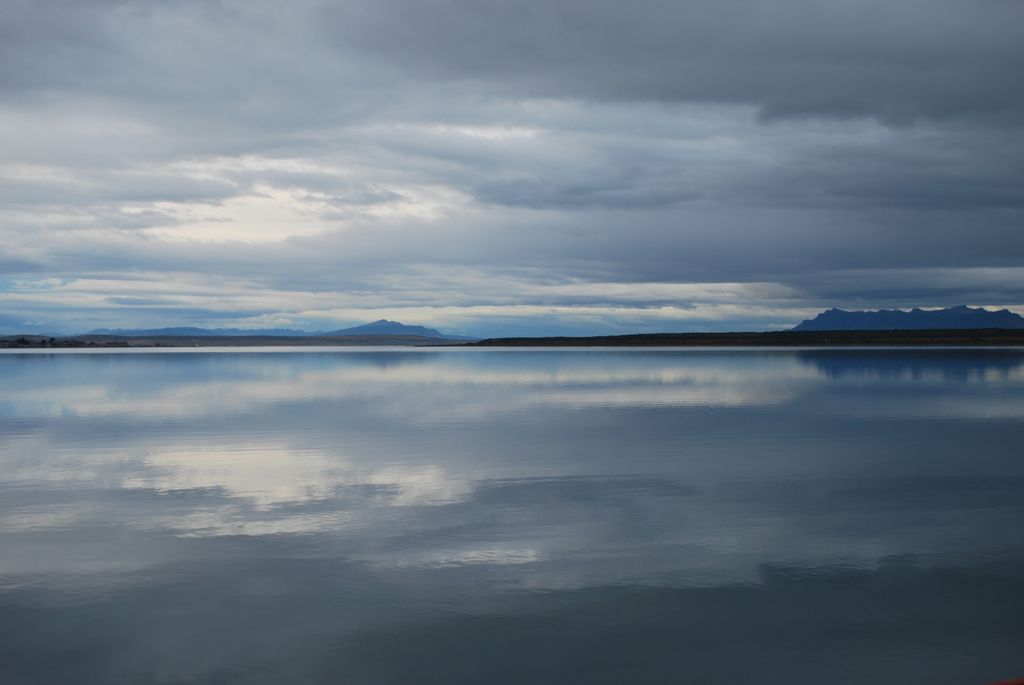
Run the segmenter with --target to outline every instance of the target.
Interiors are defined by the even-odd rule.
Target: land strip
[[[493,338],[465,344],[466,346],[499,347],[659,347],[735,347],[758,346],[777,347],[826,346],[917,346],[924,345],[947,346],[1024,346],[1024,330],[1002,329],[962,329],[956,330],[819,331],[738,332],[718,333],[668,333],[578,337],[535,337]]]
[[[812,331],[629,334],[625,335],[577,337],[528,337],[494,338],[471,342],[464,342],[409,335],[357,336],[180,336],[134,337],[104,335],[88,335],[69,337],[55,337],[35,335],[0,336],[0,348],[104,348],[175,347],[389,346],[474,347],[754,347],[863,346],[1024,346],[1024,330],[1002,329],[971,329],[963,330]]]

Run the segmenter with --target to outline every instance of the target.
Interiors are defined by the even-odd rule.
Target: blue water
[[[1009,350],[349,350],[0,353],[0,683],[366,683],[590,683],[971,684],[1024,676],[1024,352]]]

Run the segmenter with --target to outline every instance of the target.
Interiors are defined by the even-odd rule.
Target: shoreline
[[[464,344],[469,347],[735,347],[832,347],[905,346],[1024,346],[1024,329],[964,329],[958,330],[831,331],[806,331],[630,334],[613,336],[493,338]]]
[[[132,337],[101,335],[58,337],[32,335],[0,336],[0,349],[91,349],[256,347],[386,346],[475,348],[484,347],[552,347],[575,348],[598,347],[853,347],[904,346],[942,346],[949,347],[1024,346],[1024,329],[963,329],[956,330],[824,331],[729,332],[721,333],[666,333],[571,337],[567,336],[492,338],[469,342],[427,338],[416,336],[340,336],[336,337],[266,336],[188,336]]]

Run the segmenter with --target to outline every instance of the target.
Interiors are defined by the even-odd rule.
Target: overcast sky
[[[78,332],[94,328],[182,325],[324,329],[386,318],[479,335],[761,329],[789,326],[825,307],[866,308],[968,304],[1024,310],[1024,7],[1020,0],[487,0],[226,1],[0,0],[0,331]]]

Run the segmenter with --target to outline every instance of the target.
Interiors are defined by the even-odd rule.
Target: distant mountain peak
[[[871,311],[848,311],[833,307],[824,311],[812,319],[805,320],[791,330],[797,331],[864,330],[912,330],[935,329],[984,329],[988,328],[1011,329],[1024,329],[1024,318],[1006,309],[992,311],[982,308],[973,308],[966,305],[959,305],[942,309],[926,310],[916,307],[908,311],[898,309]]]
[[[376,335],[389,335],[416,336],[428,338],[453,340],[472,339],[461,336],[453,336],[444,334],[436,329],[417,325],[409,325],[385,319],[379,319],[370,323],[353,327],[331,331],[322,335],[334,337]]]
[[[440,338],[444,337],[442,333],[436,329],[415,325],[406,325],[398,322],[380,319],[370,323],[327,332],[326,336],[378,335],[414,335],[435,338]]]

